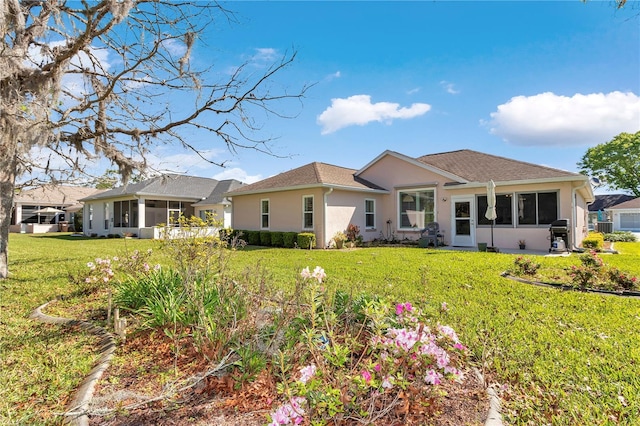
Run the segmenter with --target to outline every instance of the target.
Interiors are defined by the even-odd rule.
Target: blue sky
[[[278,137],[271,146],[277,158],[247,150],[232,154],[208,135],[194,135],[194,144],[209,151],[210,159],[228,164],[224,170],[167,147],[156,152],[161,167],[216,179],[235,178],[249,183],[315,161],[358,169],[388,148],[413,157],[465,148],[577,172],[577,163],[588,147],[607,141],[619,133],[640,131],[640,6],[632,2],[619,12],[610,1],[566,2],[361,2],[229,2],[224,5],[234,12],[239,22],[230,26],[222,21],[201,37],[203,43],[192,53],[195,61],[214,64],[220,72],[241,62],[280,58],[286,51],[296,50],[299,54],[293,64],[278,76],[276,83],[294,92],[305,84],[315,84],[300,103],[283,104],[284,112],[298,115],[293,119],[269,119],[263,125],[262,137]]]

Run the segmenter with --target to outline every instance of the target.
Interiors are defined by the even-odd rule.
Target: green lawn
[[[292,284],[303,267],[322,266],[328,275],[327,286],[392,296],[397,301],[426,302],[438,305],[445,301],[449,307],[446,319],[474,354],[474,361],[491,380],[500,384],[505,421],[510,424],[634,424],[640,416],[640,346],[640,300],[576,292],[565,292],[523,284],[500,277],[500,273],[513,266],[514,255],[410,248],[371,248],[339,251],[267,249],[253,248],[235,252],[231,268],[240,273],[259,264],[268,269],[273,284],[285,287]],[[39,424],[60,421],[54,414],[63,412],[67,398],[93,363],[92,338],[54,326],[42,325],[27,318],[32,309],[57,295],[71,295],[74,289],[66,277],[94,258],[120,254],[125,250],[155,248],[157,243],[150,241],[115,239],[85,239],[63,235],[40,236],[13,234],[10,239],[10,279],[0,283],[1,306],[0,321],[0,424]],[[604,262],[640,277],[640,243],[615,243],[620,255],[603,256]],[[52,307],[47,312],[91,318],[101,303],[73,297]],[[543,268],[560,268],[579,263],[576,255],[568,258],[538,258]]]

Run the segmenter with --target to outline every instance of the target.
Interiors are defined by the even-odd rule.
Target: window
[[[199,210],[199,216],[203,221],[207,221],[211,218],[215,219],[217,213],[218,212],[211,209],[207,209],[203,210]]]
[[[93,225],[92,227],[93,221],[93,205],[91,204],[89,204],[88,213],[88,221],[89,229],[93,229]]]
[[[269,227],[269,212],[270,210],[269,199],[265,199],[261,200],[261,229],[268,229]]]
[[[103,206],[104,227],[105,231],[109,229],[109,222],[108,207],[108,203],[104,203]]]
[[[435,197],[434,190],[421,190],[399,191],[399,216],[400,229],[412,229],[417,228],[421,229],[425,227],[427,223],[433,222],[435,217],[434,211],[435,209]]]
[[[502,195],[496,195],[496,213],[497,217],[495,221],[496,225],[513,225],[513,210],[512,201],[513,197],[512,194],[504,194]],[[487,195],[477,196],[477,223],[480,225],[490,225],[491,221],[485,216],[488,205]]]
[[[314,224],[313,217],[313,208],[314,200],[313,196],[303,196],[303,229],[309,230],[313,228]]]
[[[518,225],[541,225],[550,224],[558,218],[558,195],[556,191],[552,192],[526,193],[517,194]]]
[[[138,227],[138,200],[127,200],[125,201],[117,201],[113,203],[114,207],[114,227],[120,228],[123,227]]]
[[[371,199],[365,199],[365,229],[375,229],[375,200]]]

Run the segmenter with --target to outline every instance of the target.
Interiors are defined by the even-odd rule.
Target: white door
[[[462,196],[458,197],[452,197],[452,246],[473,247],[475,244],[475,198],[472,196]]]

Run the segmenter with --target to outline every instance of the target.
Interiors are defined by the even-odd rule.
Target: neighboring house
[[[226,226],[230,226],[231,218],[231,204],[223,194],[244,185],[236,180],[221,180],[172,174],[162,176],[112,189],[96,195],[83,198],[84,206],[84,234],[89,235],[132,234],[143,238],[158,238],[160,234],[159,224],[170,224],[173,219],[177,219],[180,215],[206,218],[206,212],[211,213]]]
[[[595,201],[589,205],[588,209],[589,211],[589,220],[588,218],[589,228],[592,230],[597,228],[599,223],[608,223],[608,227],[612,227],[613,220],[612,222],[611,212],[607,212],[609,208],[621,203],[634,199],[635,197],[631,195],[621,194],[603,194],[595,196]]]
[[[83,208],[79,200],[102,191],[94,188],[50,184],[35,188],[21,191],[15,194],[10,226],[10,232],[37,233],[56,232],[60,230],[73,230],[74,215]]]
[[[437,221],[446,244],[471,248],[482,242],[492,244],[491,222],[485,218],[487,204],[487,182],[492,179],[496,185],[497,218],[493,230],[493,245],[499,248],[518,248],[518,240],[525,240],[528,249],[549,250],[550,224],[557,219],[569,219],[569,245],[578,246],[587,232],[587,205],[595,200],[587,176],[469,150],[461,150],[413,158],[396,152],[387,150],[358,170],[315,162],[240,188],[227,193],[233,204],[233,229],[315,232],[319,248],[328,246],[334,233],[346,230],[349,224],[357,225],[365,242],[377,239],[418,239],[426,223]]]
[[[640,232],[640,197],[634,198],[610,207],[606,209],[607,214],[611,216],[613,224],[613,231],[621,231]]]

